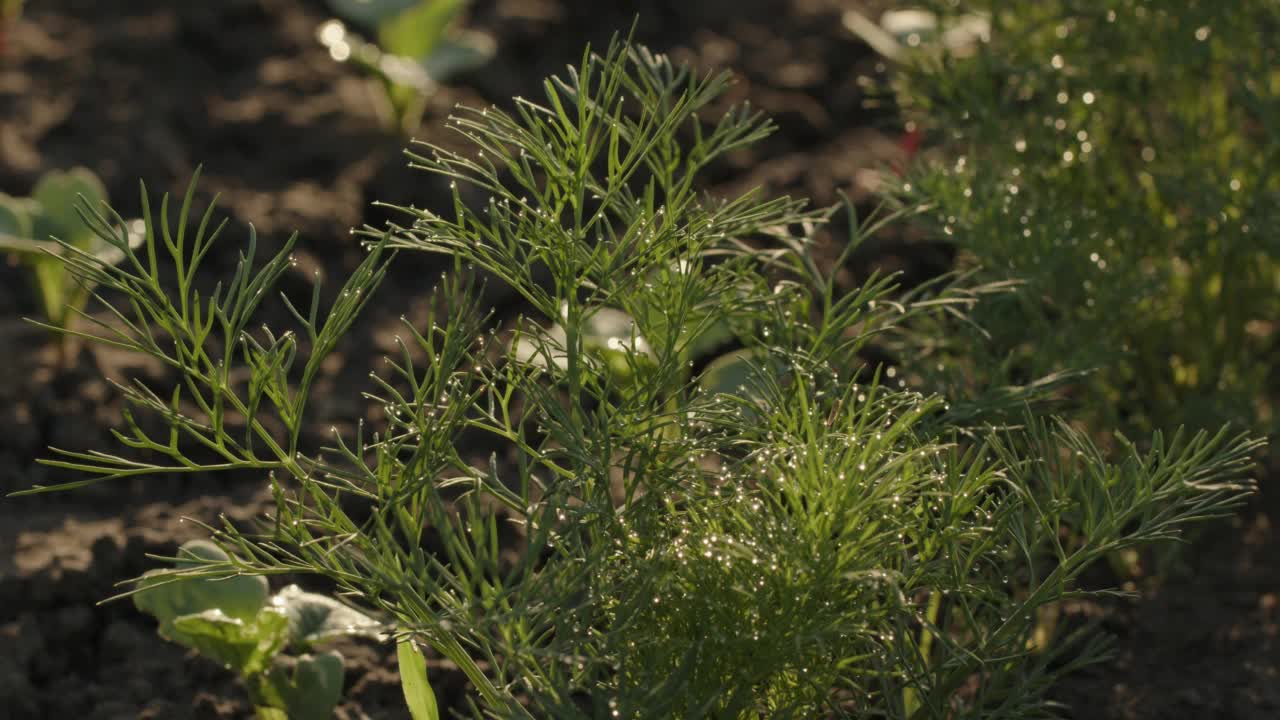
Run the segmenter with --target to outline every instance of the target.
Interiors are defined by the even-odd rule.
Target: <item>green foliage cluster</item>
[[[457,74],[484,65],[496,51],[493,39],[484,33],[458,30],[456,26],[469,4],[469,0],[329,0],[330,8],[342,18],[375,38],[372,42],[349,30],[342,20],[329,20],[318,29],[317,37],[329,50],[332,57],[340,62],[353,62],[375,77],[386,103],[387,124],[398,131],[411,134],[419,125],[427,100],[438,85]]]
[[[503,718],[1034,718],[1055,716],[1044,695],[1054,678],[1105,657],[1104,645],[1078,622],[1052,622],[1062,601],[1090,595],[1078,582],[1090,565],[1116,552],[1178,537],[1186,524],[1231,512],[1250,488],[1246,477],[1257,442],[1225,432],[1158,434],[1107,453],[1068,422],[1019,412],[1052,382],[1012,384],[993,394],[944,396],[909,380],[917,375],[863,359],[875,342],[922,352],[936,341],[922,332],[953,321],[1004,285],[934,284],[908,292],[878,273],[854,288],[839,285],[836,272],[862,240],[891,218],[849,219],[850,246],[834,265],[818,260],[813,231],[835,215],[788,198],[708,197],[697,191],[699,173],[719,156],[765,137],[774,126],[747,107],[708,117],[729,78],[696,74],[644,49],[618,42],[547,84],[541,101],[517,98],[512,109],[463,110],[451,125],[474,145],[474,154],[421,144],[410,154],[415,167],[453,180],[452,206],[444,214],[408,206],[398,224],[362,230],[369,254],[326,308],[318,285],[309,307],[282,297],[296,328],[261,328],[256,312],[289,266],[292,240],[258,266],[253,236],[234,273],[208,293],[194,280],[217,235],[206,217],[189,224],[190,191],[172,226],[166,199],[158,216],[146,210],[146,249],[135,252],[107,212],[86,212],[93,232],[127,255],[119,266],[72,255],[72,270],[125,299],[99,327],[101,341],[157,358],[180,376],[169,388],[138,379],[123,387],[130,409],[119,437],[130,453],[60,452],[45,463],[88,476],[66,486],[130,477],[238,469],[269,473],[276,503],[271,518],[253,527],[211,526],[215,542],[229,550],[223,574],[308,573],[321,576],[396,627],[408,698],[420,718],[434,713],[414,642],[450,659],[471,681],[470,715]],[[366,397],[384,410],[381,425],[334,436],[318,453],[299,445],[319,367],[365,310],[398,252],[435,252],[454,261],[426,324],[404,323],[400,357],[391,358]],[[479,271],[519,293],[531,310],[509,340],[479,304]],[[144,413],[169,428],[158,434],[134,419]],[[740,351],[700,368],[723,344]],[[470,456],[475,447],[495,448],[487,463]]]
[[[1122,427],[1137,433],[1180,425],[1213,429],[1228,421],[1274,433],[1279,385],[1275,372],[1280,302],[1280,79],[1280,6],[1270,0],[1088,3],[1075,0],[1011,3],[968,1],[935,3],[938,13],[987,17],[990,40],[962,53],[922,54],[900,68],[898,95],[909,116],[946,150],[947,161],[917,168],[906,192],[912,202],[926,204],[925,219],[936,233],[964,250],[967,263],[984,268],[979,277],[1020,278],[1024,291],[977,309],[974,317],[993,337],[992,352],[1007,376],[1033,377],[1065,368],[1096,368],[1077,397],[1095,427]]]
[[[331,717],[341,697],[343,682],[343,657],[337,650],[312,654],[315,647],[341,636],[379,637],[384,629],[378,622],[326,596],[305,592],[292,584],[271,597],[265,576],[236,574],[229,555],[208,540],[193,540],[181,546],[173,569],[151,571],[141,578],[132,596],[137,607],[159,619],[159,633],[167,639],[193,649],[238,674],[246,683],[259,720],[324,720]],[[288,647],[295,655],[282,653]]]

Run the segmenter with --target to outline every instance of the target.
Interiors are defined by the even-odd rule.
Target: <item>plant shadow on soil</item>
[[[404,168],[400,139],[381,132],[364,79],[330,60],[313,36],[326,11],[320,0],[226,0],[216,3],[175,3],[156,0],[66,0],[30,4],[0,60],[0,191],[24,195],[46,170],[84,164],[101,175],[122,215],[139,214],[138,177],[157,191],[179,191],[198,164],[206,166],[196,205],[207,205],[215,192],[229,221],[221,254],[210,257],[208,274],[226,273],[251,221],[268,247],[299,230],[299,270],[285,279],[286,293],[308,293],[314,269],[340,279],[361,259],[347,228],[386,219],[369,208],[370,200],[424,204],[446,196],[442,182]],[[8,718],[240,718],[251,713],[229,673],[156,637],[153,623],[126,602],[94,604],[117,591],[113,584],[155,566],[146,553],[165,554],[201,532],[183,516],[215,523],[220,512],[243,522],[266,508],[265,477],[167,477],[99,485],[73,493],[0,500],[0,716]],[[498,36],[498,59],[434,97],[419,136],[447,145],[459,142],[442,129],[451,106],[502,103],[515,94],[536,95],[542,78],[576,62],[586,41],[600,47],[639,14],[636,39],[706,69],[728,67],[741,77],[727,101],[748,100],[777,119],[779,133],[713,169],[707,185],[725,194],[760,185],[768,195],[789,192],[829,204],[838,188],[856,192],[860,173],[896,158],[890,116],[865,111],[857,76],[875,74],[876,59],[839,24],[849,0],[730,0],[598,3],[585,0],[478,0],[472,22]],[[1280,716],[1280,649],[1276,643],[1280,558],[1271,520],[1280,521],[1280,502],[1259,503],[1204,538],[1187,557],[1194,574],[1172,581],[1151,600],[1107,609],[1106,627],[1118,636],[1118,661],[1075,678],[1056,693],[1083,718],[1272,718]],[[120,394],[100,376],[159,378],[163,370],[114,351],[82,348],[60,369],[49,337],[18,320],[37,311],[19,268],[0,265],[0,493],[69,478],[34,464],[50,445],[76,450],[107,449],[122,406]],[[375,359],[392,350],[399,314],[423,323],[441,261],[402,254],[376,301],[320,379],[315,427],[346,426],[369,412],[359,395]],[[405,718],[393,659],[387,648],[354,641],[340,647],[349,662],[341,718]],[[861,261],[927,278],[948,267],[945,250],[891,241],[872,247]],[[460,675],[434,660],[433,680],[446,707],[468,691]],[[486,299],[508,318],[522,308],[515,299],[495,288]]]

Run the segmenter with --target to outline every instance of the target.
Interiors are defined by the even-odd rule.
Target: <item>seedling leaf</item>
[[[180,561],[174,570],[149,571],[139,582],[139,591],[132,596],[138,608],[155,616],[161,622],[160,633],[169,638],[177,618],[216,609],[231,619],[250,621],[257,617],[268,596],[268,584],[266,578],[261,576],[239,575],[223,578],[185,576],[177,573],[182,570],[195,570],[207,565],[225,564],[231,559],[214,544],[206,540],[193,540],[180,547],[178,558],[188,558]]]
[[[177,618],[172,622],[170,639],[195,650],[244,676],[265,672],[268,664],[284,646],[288,639],[288,617],[273,608],[266,608],[249,621],[230,616],[217,608]]]
[[[452,22],[466,4],[466,0],[429,0],[415,5],[392,17],[381,20],[377,29],[378,41],[381,48],[386,52],[414,59],[422,60],[433,54]]]
[[[402,689],[413,720],[439,720],[439,713],[434,693],[428,681],[425,658],[409,639],[398,643],[397,650]]]
[[[455,38],[443,38],[431,52],[421,59],[421,63],[428,76],[439,82],[443,82],[459,74],[479,67],[490,61],[495,53],[496,47],[492,37],[483,33],[472,32],[462,34]]]
[[[370,30],[375,29],[381,24],[395,17],[422,1],[420,0],[329,0],[328,5],[336,14],[353,23],[359,24]]]
[[[757,385],[765,376],[764,370],[765,364],[771,361],[775,364],[775,371],[781,375],[781,369],[776,360],[763,351],[755,348],[746,348],[727,353],[710,362],[699,380],[699,386],[706,392],[713,394],[732,394],[750,398],[759,395],[755,390]]]
[[[17,238],[29,238],[32,232],[32,223],[29,204],[8,195],[0,193],[0,234],[7,235]]]
[[[327,596],[304,591],[296,585],[289,585],[271,598],[271,605],[281,610],[289,619],[289,639],[291,644],[300,647],[310,647],[341,636],[358,636],[379,638],[383,635],[381,623]]]
[[[100,180],[87,168],[78,167],[65,171],[51,171],[40,178],[32,192],[32,198],[39,206],[40,212],[34,219],[34,239],[45,240],[54,237],[83,248],[85,241],[93,235],[81,220],[76,209],[81,197],[88,207],[96,209],[107,200],[106,190]]]
[[[332,717],[334,708],[341,699],[344,676],[342,655],[335,650],[318,655],[303,655],[291,664],[278,658],[262,680],[263,694],[275,705],[283,708],[291,720],[326,720]]]

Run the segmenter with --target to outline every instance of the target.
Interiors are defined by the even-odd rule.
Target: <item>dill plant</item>
[[[298,329],[257,329],[252,318],[289,263],[291,242],[256,269],[252,241],[234,275],[203,296],[193,282],[214,241],[210,215],[188,225],[189,193],[174,228],[167,209],[147,214],[146,250],[132,250],[104,212],[87,211],[89,225],[127,254],[118,267],[73,254],[74,269],[125,299],[100,326],[99,340],[158,358],[178,374],[174,388],[123,385],[131,410],[119,438],[131,454],[61,452],[45,463],[89,476],[68,486],[134,476],[244,469],[271,476],[273,514],[256,527],[209,527],[231,559],[203,570],[206,575],[302,573],[325,577],[352,601],[456,664],[471,682],[462,715],[509,718],[1052,717],[1043,693],[1056,676],[1104,657],[1102,642],[1066,626],[1056,635],[1039,617],[1053,602],[1086,594],[1077,581],[1092,562],[1119,549],[1175,537],[1187,522],[1227,513],[1249,488],[1245,477],[1255,442],[1226,433],[1156,436],[1146,452],[1126,444],[1113,460],[1065,422],[1030,416],[1016,426],[981,421],[1032,398],[1034,387],[989,401],[938,397],[858,358],[876,338],[912,343],[912,324],[963,313],[983,289],[941,285],[907,294],[876,274],[857,288],[841,288],[813,252],[812,229],[832,216],[787,198],[710,198],[697,192],[697,173],[716,157],[765,136],[773,126],[748,108],[702,119],[729,78],[695,73],[619,41],[546,85],[542,101],[517,98],[513,109],[462,110],[451,124],[476,146],[473,155],[421,144],[410,153],[415,166],[454,180],[452,207],[443,212],[404,207],[402,223],[361,231],[370,253],[328,307],[291,305]],[[365,310],[398,251],[453,257],[457,270],[441,283],[430,323],[404,326],[401,355],[371,380],[370,400],[385,410],[382,426],[337,435],[318,453],[300,445],[310,390],[325,356]],[[499,336],[479,300],[479,271],[517,291],[531,308],[516,343]],[[709,382],[700,358],[708,336],[725,330],[745,352],[734,384]],[[592,318],[609,310],[634,318],[627,337],[592,351]],[[850,251],[885,219],[850,222]],[[154,437],[132,418],[145,411],[170,429]],[[490,462],[472,465],[463,446],[494,448]]]
[[[954,242],[987,277],[1017,277],[1025,291],[979,307],[974,318],[994,336],[990,348],[1014,376],[1032,377],[1066,368],[1095,369],[1076,397],[1097,426],[1124,427],[1139,433],[1180,424],[1209,429],[1231,422],[1274,432],[1277,381],[1268,359],[1277,350],[1274,318],[1280,317],[1280,241],[1274,229],[1280,216],[1280,74],[1280,6],[1271,1],[1151,3],[1140,0],[1098,3],[1069,0],[1015,4],[968,0],[930,3],[941,13],[981,13],[991,20],[990,39],[962,55],[939,53],[902,66],[897,93],[905,111],[945,151],[945,162],[920,165],[909,182],[911,202],[928,204],[924,219],[937,236]]]

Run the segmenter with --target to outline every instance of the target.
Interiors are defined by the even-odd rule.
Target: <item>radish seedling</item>
[[[351,62],[371,73],[378,82],[385,104],[386,124],[409,135],[418,127],[427,100],[438,84],[446,82],[455,75],[482,65],[492,57],[495,48],[493,38],[478,31],[461,31],[456,28],[460,16],[468,4],[468,0],[329,0],[330,8],[342,18],[374,36],[372,43],[350,30],[342,20],[330,20],[319,27],[316,37],[329,49],[331,57],[340,62]]]
[[[28,269],[32,285],[39,298],[45,325],[59,334],[59,353],[61,364],[66,364],[73,320],[84,308],[93,289],[92,285],[75,276],[63,259],[66,253],[87,254],[102,262],[115,263],[126,257],[118,247],[101,239],[82,222],[79,215],[83,208],[97,208],[106,204],[106,192],[98,178],[87,169],[74,168],[68,171],[51,171],[40,178],[29,198],[15,198],[0,193],[0,251],[16,254]],[[143,240],[138,223],[121,222],[117,226],[131,248],[140,247]]]
[[[382,624],[328,597],[303,591],[294,584],[269,597],[268,582],[261,576],[238,574],[232,558],[211,542],[198,540],[185,543],[179,550],[174,569],[150,571],[139,580],[132,596],[137,607],[159,619],[161,636],[192,649],[238,674],[246,685],[259,720],[328,720],[341,697],[343,681],[343,657],[335,649],[320,653],[314,647],[341,636],[380,637],[384,631]]]

